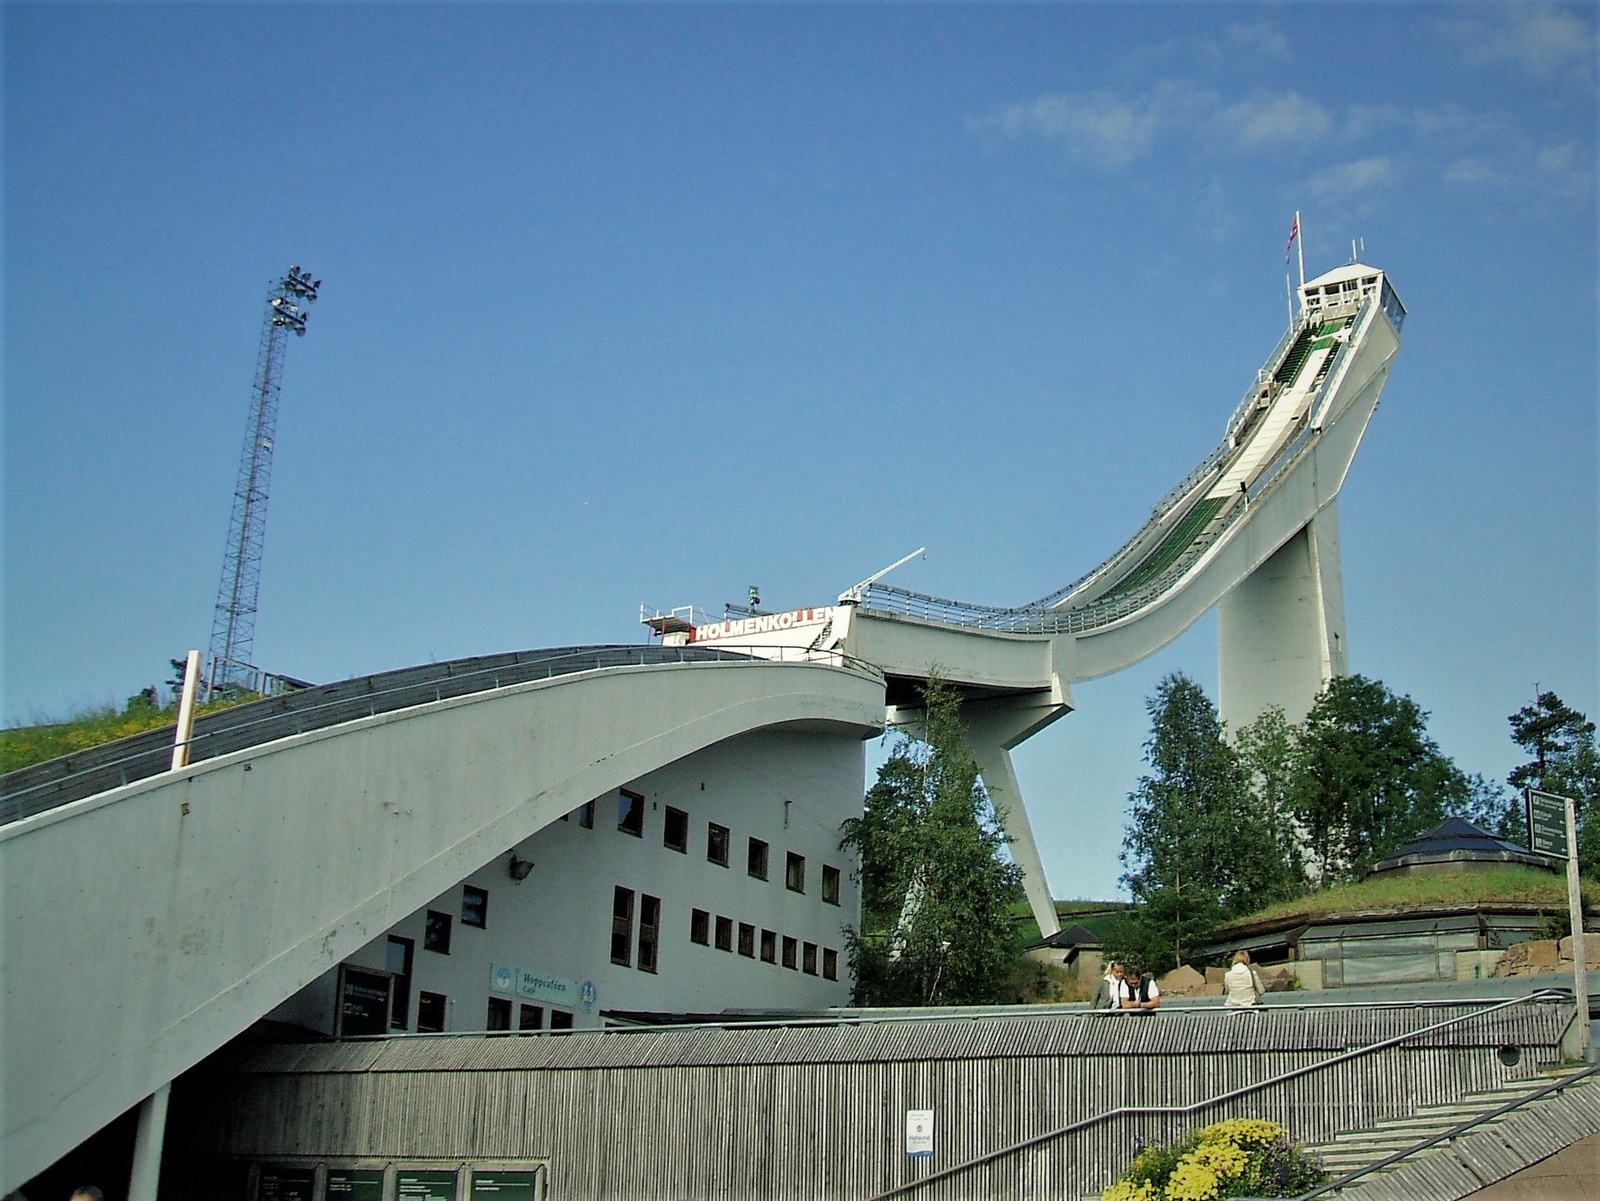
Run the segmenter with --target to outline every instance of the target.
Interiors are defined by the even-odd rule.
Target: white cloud
[[[1030,102],[1009,106],[988,116],[967,122],[974,131],[996,132],[1009,141],[1037,140],[1060,147],[1071,160],[1085,161],[1102,168],[1119,169],[1151,153],[1161,140],[1198,133],[1208,146],[1245,154],[1311,144],[1327,136],[1334,122],[1320,105],[1294,92],[1279,94],[1258,93],[1225,107],[1217,95],[1171,79],[1142,94],[1122,98],[1108,91],[1042,95]]]
[[[1346,202],[1368,200],[1395,181],[1397,172],[1390,158],[1379,156],[1343,163],[1321,172],[1306,182],[1305,190],[1314,201],[1331,206],[1344,206]]]
[[[1570,143],[1565,143],[1558,146],[1545,147],[1538,153],[1537,162],[1542,170],[1554,172],[1567,172],[1571,170],[1574,162],[1574,146]]]
[[[1446,170],[1443,177],[1446,183],[1471,186],[1492,185],[1503,182],[1503,176],[1482,159],[1469,157],[1456,160]]]
[[[1511,64],[1533,79],[1545,81],[1564,76],[1586,79],[1592,77],[1595,52],[1595,33],[1592,21],[1574,10],[1547,4],[1510,4],[1485,11],[1482,17],[1441,21],[1440,32],[1460,49],[1464,61],[1470,65],[1492,67]]]
[[[1290,55],[1288,39],[1281,31],[1265,21],[1248,24],[1236,24],[1229,27],[1227,36],[1234,47],[1253,52],[1264,57],[1288,62]]]
[[[1293,92],[1277,96],[1259,93],[1243,101],[1220,110],[1209,120],[1210,129],[1224,144],[1243,152],[1309,144],[1321,140],[1331,130],[1332,122],[1321,106]]]
[[[1041,95],[1031,102],[1010,106],[986,118],[968,120],[970,129],[993,130],[1012,141],[1033,139],[1061,146],[1071,158],[1086,160],[1104,168],[1118,169],[1149,153],[1159,138],[1190,126],[1199,114],[1217,105],[1214,95],[1198,92],[1181,82],[1165,81],[1143,95],[1122,99],[1109,92]]]

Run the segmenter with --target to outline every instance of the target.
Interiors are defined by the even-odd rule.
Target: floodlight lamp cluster
[[[315,303],[322,280],[313,280],[310,272],[302,270],[298,265],[292,265],[280,284],[281,288],[288,293],[305,300],[309,303]]]
[[[273,326],[285,328],[298,336],[305,336],[307,316],[292,297],[302,300],[307,304],[315,303],[322,280],[313,279],[310,273],[295,264],[277,284],[276,293],[270,301],[273,312],[271,321]]]

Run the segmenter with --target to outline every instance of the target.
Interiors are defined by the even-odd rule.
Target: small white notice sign
[[[931,1157],[933,1153],[934,1127],[934,1109],[914,1109],[906,1111],[906,1126],[905,1130],[906,1154],[912,1157]]]

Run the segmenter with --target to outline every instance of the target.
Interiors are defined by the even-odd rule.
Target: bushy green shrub
[[[1104,1196],[1104,1201],[1214,1201],[1236,1197],[1286,1197],[1305,1192],[1327,1177],[1318,1158],[1292,1143],[1281,1124],[1253,1119],[1230,1119],[1193,1133],[1169,1146],[1145,1148]]]

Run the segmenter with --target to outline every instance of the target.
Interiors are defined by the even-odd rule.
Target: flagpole
[[[1295,228],[1298,234],[1297,243],[1300,285],[1303,291],[1305,283],[1305,273],[1303,247],[1304,243],[1303,230],[1300,219],[1300,213],[1297,209],[1295,216]]]

